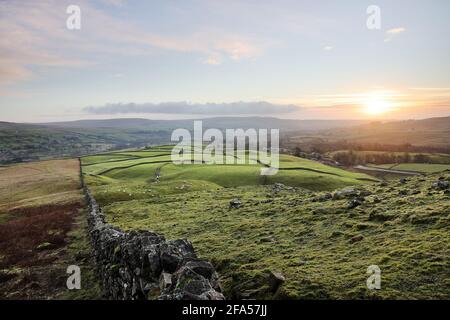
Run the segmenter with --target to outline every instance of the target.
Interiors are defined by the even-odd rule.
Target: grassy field
[[[328,166],[309,160],[286,155],[280,156],[280,171],[277,175],[270,177],[260,176],[260,169],[264,167],[259,164],[241,164],[230,165],[226,164],[220,165],[208,164],[202,165],[186,163],[181,165],[172,163],[169,152],[161,153],[160,149],[144,151],[129,152],[125,153],[136,158],[117,159],[116,154],[93,156],[83,159],[83,171],[87,178],[88,182],[95,184],[112,184],[126,181],[133,184],[139,182],[144,184],[153,182],[157,173],[161,175],[161,182],[167,182],[183,180],[204,181],[222,187],[227,187],[271,184],[277,182],[296,187],[302,187],[313,190],[330,190],[348,185],[365,184],[368,180],[377,181],[366,175],[352,172]]]
[[[85,228],[84,203],[79,180],[79,160],[54,160],[7,166],[0,169],[0,299],[100,298],[99,288],[96,283],[90,261],[88,240]],[[84,289],[74,292],[68,292],[65,284],[67,276],[66,267],[74,263],[82,268]]]
[[[401,163],[399,164],[393,164],[375,165],[371,165],[371,166],[385,169],[389,169],[405,171],[410,171],[422,173],[435,173],[442,172],[448,170],[450,170],[450,164],[434,164],[412,163]]]
[[[450,155],[442,153],[415,153],[413,152],[409,153],[401,152],[379,151],[358,151],[352,150],[354,157],[363,163],[370,163],[370,159],[377,158],[377,156],[388,156],[392,159],[387,162],[404,162],[402,159],[407,155],[411,159],[407,162],[419,162],[427,164],[435,164],[450,165]],[[327,153],[326,155],[331,158],[338,154],[347,153],[350,151],[348,150],[340,150]],[[389,164],[384,162],[375,162],[379,165],[392,165],[394,164]],[[422,158],[422,160],[417,160],[418,158]]]
[[[347,200],[320,202],[313,201],[319,194],[309,193],[302,190],[275,192],[269,187],[243,187],[223,189],[219,192],[196,191],[185,194],[175,194],[159,199],[134,200],[113,203],[103,208],[110,222],[124,229],[150,229],[164,234],[170,238],[189,238],[201,256],[212,261],[220,274],[226,296],[235,298],[340,299],[367,299],[378,298],[393,299],[448,298],[450,294],[448,279],[450,268],[448,257],[450,200],[439,193],[428,195],[427,186],[433,179],[423,184],[412,178],[409,186],[365,187],[367,191],[373,192],[364,205],[355,209],[347,209]],[[383,272],[383,288],[378,291],[368,291],[365,285],[367,266],[377,264]],[[271,293],[266,278],[270,271],[281,272],[287,280],[280,289]],[[415,186],[422,191],[420,195],[401,197],[399,191]],[[238,196],[244,207],[237,209],[229,209],[229,201]]]
[[[414,158],[412,157],[419,155],[423,155],[427,156],[431,163],[440,164],[450,164],[450,155],[441,153],[418,153],[410,152],[412,153],[408,153],[410,157]],[[357,151],[353,150],[352,152],[356,155],[362,156],[369,155],[377,155],[388,154],[400,157],[406,154],[404,153],[406,152],[400,152],[378,151]],[[329,152],[327,155],[331,157],[338,153],[347,152],[350,150],[339,150],[337,151]]]
[[[141,163],[142,158],[116,162],[116,169],[111,160],[90,158],[90,162],[104,161],[106,173],[100,175],[102,164],[82,166],[85,178],[103,209],[109,222],[125,230],[148,229],[165,234],[168,239],[189,238],[201,257],[211,260],[219,272],[224,291],[228,298],[331,299],[378,299],[450,298],[448,247],[450,240],[449,218],[450,200],[448,194],[430,189],[431,184],[438,176],[408,178],[407,186],[392,180],[386,187],[367,180],[368,176],[326,166],[317,162],[285,155],[281,157],[281,169],[276,176],[264,178],[259,177],[259,165],[175,165],[166,161],[166,155],[152,158],[151,163]],[[348,200],[319,200],[330,190],[352,186],[367,196],[364,203],[356,208],[348,209]],[[377,264],[382,270],[382,290],[371,291],[366,288],[367,266]],[[277,291],[270,290],[269,275],[272,271],[282,273],[286,280]],[[239,209],[229,207],[232,199],[239,199],[243,205]],[[286,187],[273,187],[276,182],[283,183]],[[161,175],[158,183],[155,178],[157,171]],[[139,157],[148,157],[140,151]]]

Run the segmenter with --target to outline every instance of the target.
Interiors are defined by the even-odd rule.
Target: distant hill
[[[220,129],[233,128],[278,128],[285,131],[299,130],[303,131],[320,130],[352,126],[363,124],[369,121],[351,120],[298,120],[282,119],[270,117],[215,117],[201,119],[205,128],[216,128]],[[186,128],[191,128],[195,119],[181,120],[154,120],[135,118],[126,118],[122,119],[90,120],[82,120],[67,122],[59,122],[47,123],[41,124],[47,126],[65,128],[105,128],[128,129],[163,129]]]
[[[311,140],[319,141],[330,143],[340,141],[344,141],[352,143],[367,144],[396,145],[408,145],[421,146],[450,149],[450,117],[441,117],[419,120],[396,121],[388,122],[372,122],[353,126],[321,130],[312,133],[293,135],[291,140],[300,143],[311,143]]]
[[[72,157],[123,148],[132,148],[169,143],[172,130],[179,128],[192,129],[194,119],[184,120],[153,120],[136,118],[131,119],[83,120],[64,122],[31,124],[0,122],[0,164],[60,157]],[[332,144],[336,141],[350,141],[360,143],[378,143],[422,145],[444,147],[449,146],[450,136],[450,117],[380,123],[370,123],[366,121],[342,120],[295,120],[264,117],[218,117],[202,119],[204,128],[216,128],[220,129],[233,128],[279,128],[283,136],[283,143],[287,138],[295,144],[299,141],[305,144],[311,144],[312,140],[325,141]]]
[[[335,138],[339,138],[362,142],[373,142],[395,144],[429,145],[438,146],[448,146],[450,139],[450,117],[441,117],[439,118],[432,118],[421,120],[415,120],[401,121],[382,123],[371,123],[349,128],[344,128],[333,130],[332,132]]]
[[[145,130],[135,129],[108,128],[84,127],[66,127],[54,125],[17,124],[13,123],[0,122],[0,164],[4,164],[46,159],[65,157],[74,157],[106,151],[121,148],[141,147],[153,144],[167,143],[170,139],[170,132],[167,130],[149,129]]]

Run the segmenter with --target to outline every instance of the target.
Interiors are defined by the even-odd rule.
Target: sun
[[[369,114],[372,115],[377,115],[382,114],[389,111],[392,107],[390,102],[388,101],[383,97],[379,95],[371,95],[365,103],[365,107],[364,111]]]

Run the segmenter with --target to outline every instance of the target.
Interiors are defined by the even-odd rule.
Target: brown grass
[[[67,232],[71,230],[74,218],[78,211],[82,206],[80,202],[68,205],[50,205],[39,207],[16,210],[13,214],[20,217],[0,225],[0,251],[4,257],[0,263],[0,269],[5,269],[13,267],[11,266],[24,267],[34,265],[40,265],[50,263],[56,259],[56,256],[43,254],[43,249],[39,249],[38,246],[44,244],[48,244],[45,249],[50,250],[54,250],[63,247],[66,243],[65,239]]]
[[[66,196],[63,192],[68,192],[80,189],[79,172],[79,162],[75,159],[69,160],[56,160],[14,165],[8,167],[0,168],[0,211],[5,211],[18,206],[22,206],[27,202],[32,200],[35,206],[47,204],[52,204],[61,202],[65,202]],[[62,194],[58,198],[56,194]]]
[[[56,160],[14,165],[0,169],[0,299],[45,299],[57,297],[66,290],[65,285],[67,261],[72,259],[68,252],[69,245],[73,239],[69,232],[77,229],[80,211],[84,205],[79,178],[79,160],[71,160]]]

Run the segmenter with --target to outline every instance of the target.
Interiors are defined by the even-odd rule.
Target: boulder
[[[275,183],[272,187],[272,191],[276,193],[283,191],[283,190],[292,191],[294,190],[294,188],[289,186],[285,186],[284,184],[280,183]]]
[[[230,201],[229,206],[231,208],[237,209],[241,207],[242,207],[242,202],[238,199],[234,199]]]
[[[356,197],[358,198],[355,198],[349,201],[349,204],[348,202],[347,208],[352,209],[363,204],[364,200],[364,198],[360,197]]]
[[[332,199],[335,200],[339,200],[358,196],[358,192],[354,189],[350,188],[346,189],[344,189],[335,191],[333,194]]]
[[[433,189],[442,190],[448,189],[449,187],[449,183],[448,181],[438,180],[438,181],[433,183],[432,186]]]
[[[270,271],[268,276],[268,280],[271,291],[272,292],[276,292],[281,285],[281,284],[285,282],[285,278],[282,274],[278,272]]]

